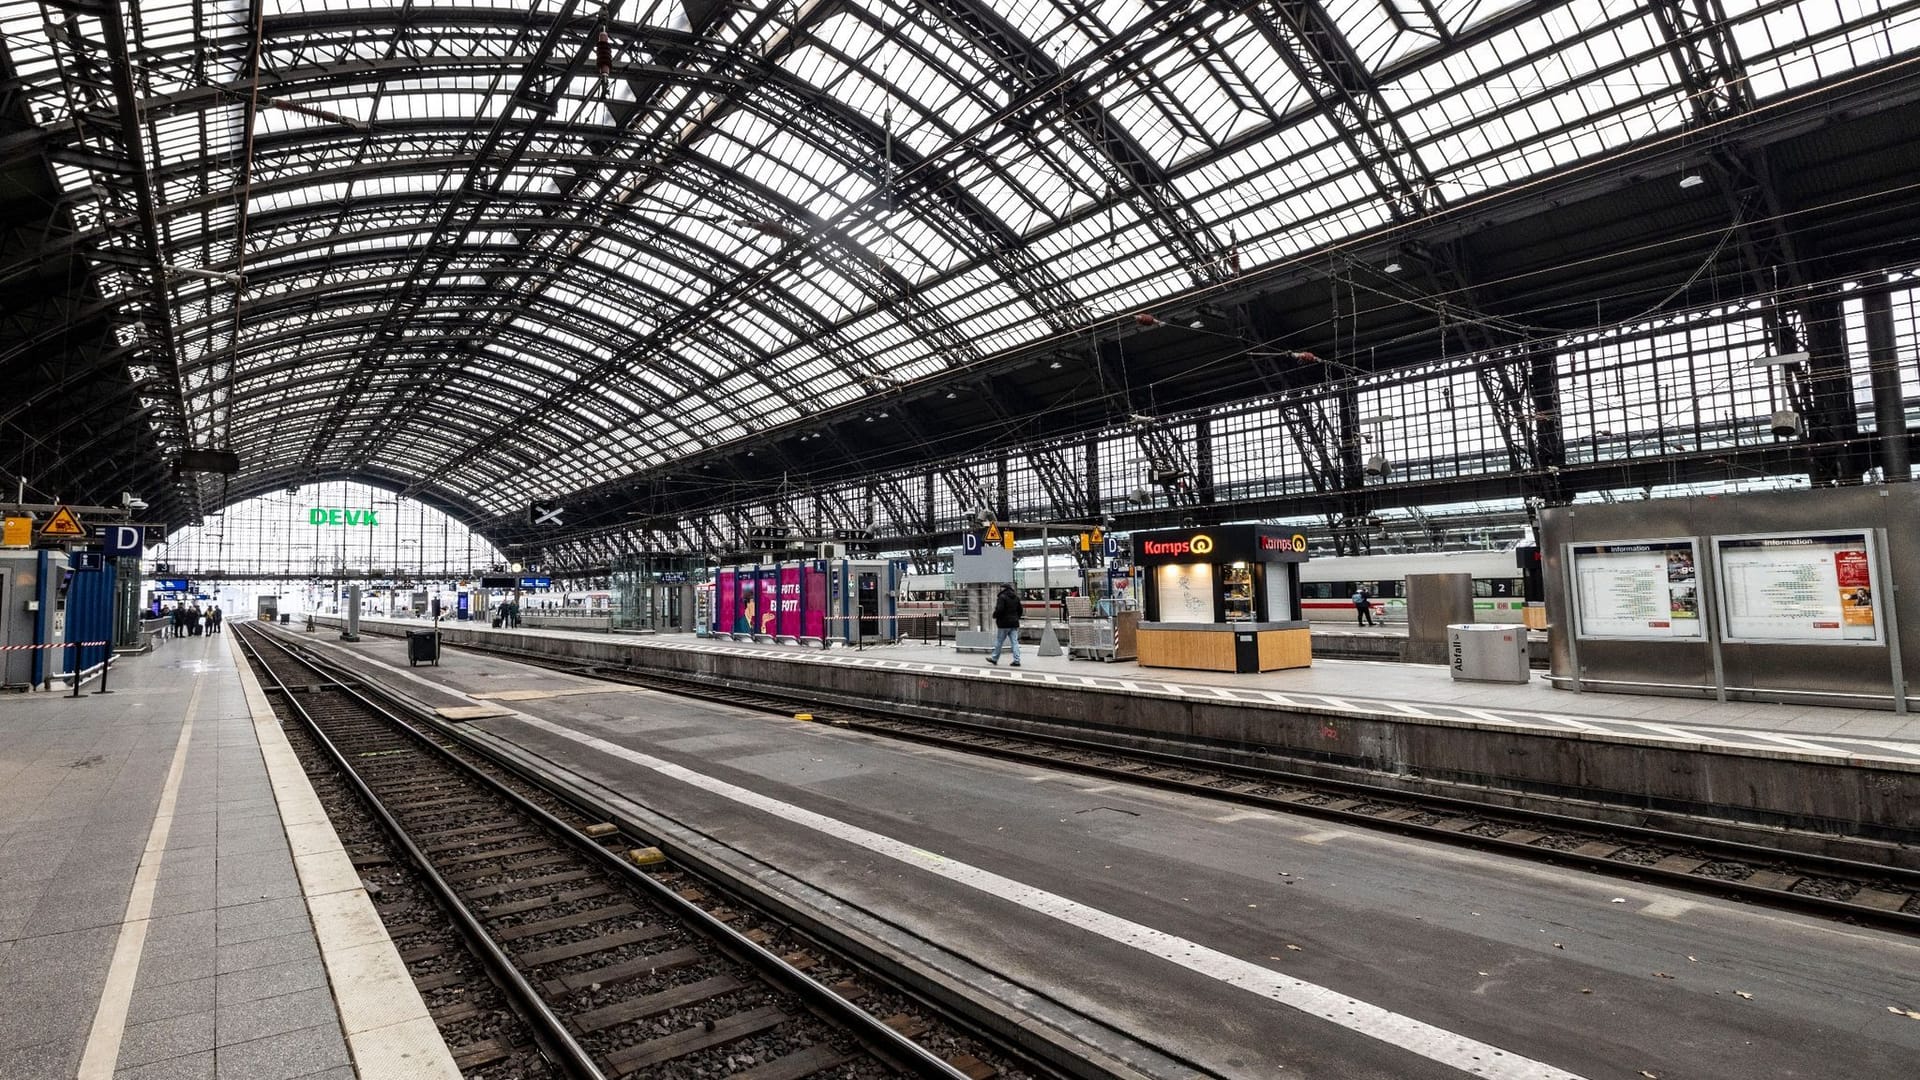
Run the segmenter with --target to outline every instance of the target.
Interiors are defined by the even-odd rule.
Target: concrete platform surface
[[[1908,1077],[1920,1045],[1920,1026],[1901,1010],[1920,1009],[1920,944],[1894,935],[1273,812],[887,740],[450,650],[439,667],[407,667],[402,642],[374,636],[346,646],[318,633],[312,638],[430,707],[492,710],[467,724],[502,746],[589,788],[681,846],[695,846],[804,904],[862,921],[953,978],[978,979],[1021,1007],[1061,1003],[1203,1072],[1230,1078],[1633,1077],[1751,1080],[1755,1077]],[[862,662],[915,663],[884,650],[851,657]]]
[[[259,688],[222,635],[164,641],[154,653],[120,659],[105,694],[0,696],[0,1076],[8,1080],[205,1078],[230,1079],[457,1077],[447,1053]]]
[[[650,648],[683,649],[745,655],[769,652],[803,657],[812,662],[1000,679],[1046,686],[1083,687],[1212,702],[1241,702],[1358,715],[1525,728],[1538,731],[1817,756],[1920,764],[1920,716],[1806,704],[1732,702],[1556,690],[1537,672],[1525,685],[1454,681],[1446,666],[1317,658],[1312,667],[1251,675],[1141,667],[1134,662],[1105,662],[1039,656],[1036,645],[1022,646],[1022,667],[990,666],[982,655],[957,652],[952,646],[913,643],[850,649],[707,640],[687,635],[625,635],[542,629],[495,630],[483,622],[444,623],[446,630],[595,641],[624,640]],[[362,627],[375,632],[425,629],[428,621],[365,619]]]

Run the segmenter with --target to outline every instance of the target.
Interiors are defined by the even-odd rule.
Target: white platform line
[[[1382,1042],[1478,1076],[1503,1080],[1581,1080],[1577,1075],[1262,966],[1078,902],[741,787],[676,764],[525,714],[516,715],[529,725],[794,824],[808,828],[1059,921]]]
[[[142,858],[135,875],[113,956],[76,1077],[80,1080],[111,1080],[116,1069],[132,997],[149,927],[153,902],[170,832],[203,682],[196,678]]]
[[[1838,747],[1814,742],[1779,733],[1754,731],[1749,733],[1752,737],[1778,744],[1798,748],[1831,756],[1848,756],[1849,752]]]

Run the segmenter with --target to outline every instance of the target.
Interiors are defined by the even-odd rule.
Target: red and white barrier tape
[[[104,646],[110,643],[103,641],[88,641],[86,642],[66,642],[50,644],[26,645],[0,645],[0,651],[21,651],[55,649],[74,647],[91,647]]]

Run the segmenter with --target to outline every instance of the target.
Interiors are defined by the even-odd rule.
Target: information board
[[[1155,568],[1158,606],[1158,621],[1165,623],[1193,623],[1210,624],[1215,622],[1213,566],[1206,563],[1165,564]]]
[[[1692,539],[1657,539],[1569,545],[1578,633],[1583,638],[1614,639],[1704,639],[1700,610],[1696,544]]]
[[[1879,591],[1876,552],[1866,531],[1811,534],[1780,534],[1713,537],[1717,560],[1724,635],[1727,641],[1822,644],[1876,644],[1883,638],[1874,600]]]

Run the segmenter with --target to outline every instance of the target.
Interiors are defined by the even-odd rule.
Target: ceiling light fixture
[[[1750,361],[1751,365],[1756,367],[1779,366],[1807,362],[1810,358],[1809,353],[1805,351],[1791,352],[1761,356]]]
[[[1681,178],[1678,183],[1678,186],[1683,189],[1690,189],[1701,185],[1705,183],[1704,178],[1696,173],[1689,173]]]
[[[1391,274],[1396,274],[1402,271],[1403,267],[1397,260],[1390,260],[1383,267],[1384,272]]]
[[[1062,365],[1060,360],[1054,359],[1049,364],[1049,369],[1055,370],[1060,369]]]

